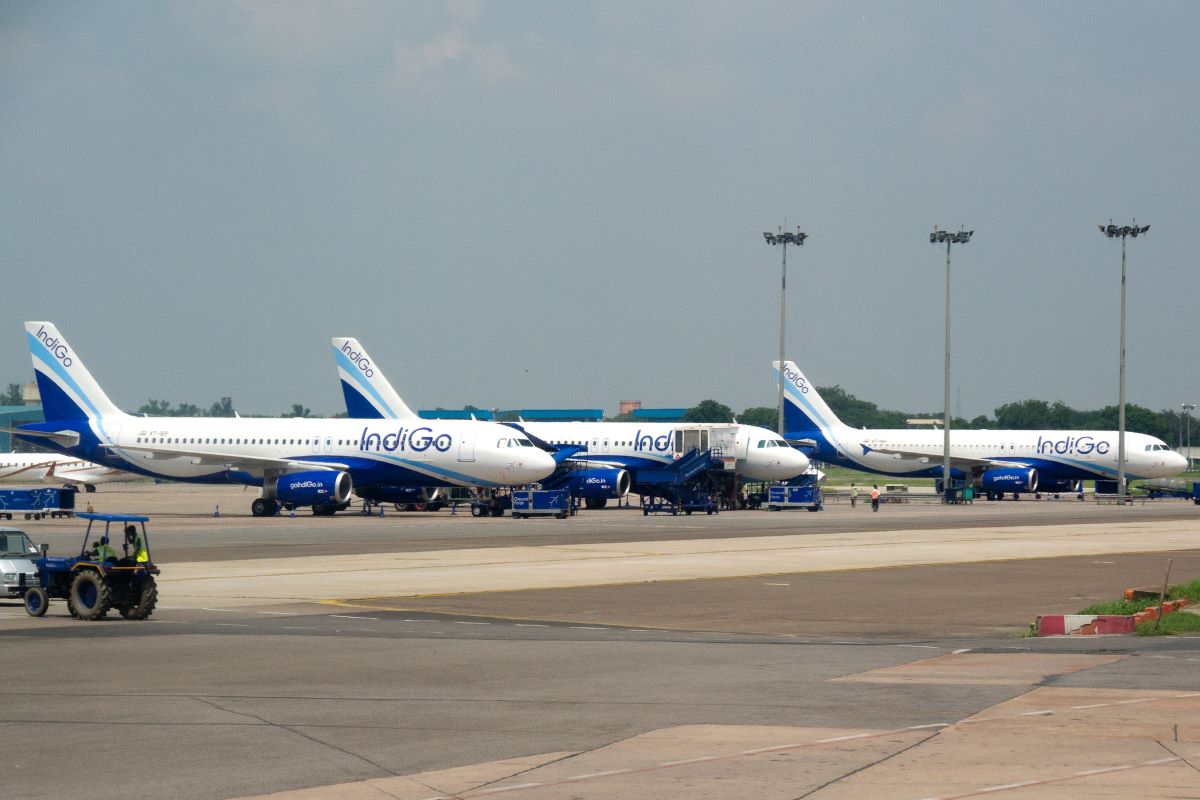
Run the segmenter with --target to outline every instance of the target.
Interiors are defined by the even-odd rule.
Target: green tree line
[[[958,428],[989,429],[1015,429],[1116,430],[1118,426],[1118,406],[1112,405],[1096,410],[1077,410],[1060,401],[1026,400],[1004,404],[994,410],[994,418],[981,415],[970,420],[954,417],[951,426]],[[905,428],[909,418],[942,419],[942,410],[914,413],[881,409],[874,403],[857,398],[839,386],[817,387],[822,397],[838,417],[849,426],[859,428]],[[1180,432],[1187,424],[1181,411],[1166,409],[1157,412],[1142,406],[1126,403],[1126,430],[1155,436],[1172,445],[1179,443]],[[731,408],[709,398],[687,410],[684,419],[690,422],[732,422],[735,415]],[[750,407],[735,417],[739,422],[775,429],[777,421],[777,407]]]
[[[955,428],[1008,429],[1116,430],[1118,426],[1118,406],[1112,405],[1095,410],[1077,410],[1060,401],[1050,402],[1029,399],[1000,405],[991,418],[981,415],[969,420],[954,417],[952,424]],[[904,428],[908,418],[942,418],[942,411],[912,413],[881,409],[874,403],[857,398],[839,386],[817,387],[825,401],[840,419],[851,427],[884,428]],[[1157,412],[1139,405],[1126,403],[1126,430],[1155,436],[1172,445],[1180,443],[1180,433],[1187,425],[1185,415],[1180,411],[1165,409]],[[731,422],[736,418],[739,422],[774,429],[777,421],[777,408],[764,406],[751,407],[736,415],[730,407],[711,399],[706,399],[686,411],[684,420],[690,422]],[[231,397],[222,397],[206,408],[189,403],[174,404],[164,399],[150,399],[133,413],[140,415],[175,417],[187,416],[232,417],[236,415]],[[0,405],[22,405],[21,384],[9,383],[6,392],[0,394]],[[293,403],[291,409],[274,416],[283,417],[312,417],[312,410],[299,403]],[[633,418],[627,416],[611,418],[615,421],[628,421]]]

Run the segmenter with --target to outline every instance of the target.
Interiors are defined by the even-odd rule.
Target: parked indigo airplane
[[[1005,493],[1077,492],[1082,479],[1115,480],[1117,476],[1118,431],[1041,430],[960,430],[951,430],[951,471],[953,479],[964,479],[991,499],[1002,499]],[[888,429],[855,429],[844,424],[821,398],[817,390],[792,361],[785,362],[784,374],[786,439],[811,441],[815,458],[824,462],[886,475],[941,477],[945,433],[940,430]],[[1186,459],[1159,439],[1148,435],[1126,432],[1126,477],[1140,479],[1175,475],[1186,468]],[[778,382],[778,360],[772,364]]]
[[[790,479],[808,471],[810,464],[806,456],[790,447],[780,436],[764,428],[742,424],[587,422],[519,422],[520,429],[554,446],[587,448],[569,459],[578,468],[571,474],[571,490],[591,508],[603,507],[607,499],[623,497],[638,481],[639,470],[662,469],[694,447],[704,450],[716,449],[733,461],[733,471],[745,480],[766,481]],[[339,376],[350,417],[418,420],[418,416],[405,404],[357,339],[336,336],[332,341]]]
[[[138,477],[132,473],[57,453],[33,452],[0,452],[0,484],[26,484],[34,481],[71,486],[94,492],[97,484],[118,481],[127,481]]]
[[[397,425],[392,421],[298,418],[137,417],[126,414],[113,404],[54,325],[48,322],[27,322],[25,326],[46,421],[20,426],[13,435],[47,444],[60,452],[116,468],[164,479],[192,482],[228,482],[261,487],[261,495],[250,506],[254,516],[274,515],[280,506],[311,506],[314,514],[331,514],[348,506],[354,487],[455,486],[494,486],[523,485],[551,474],[556,466],[552,457],[510,427],[475,421],[422,421]]]

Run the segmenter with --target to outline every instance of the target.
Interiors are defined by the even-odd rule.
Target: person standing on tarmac
[[[870,495],[872,509],[873,513],[879,511],[880,497],[880,492],[877,485],[873,485]]]
[[[850,504],[852,508],[855,508],[859,491],[856,483],[852,483],[851,487],[850,496]]]

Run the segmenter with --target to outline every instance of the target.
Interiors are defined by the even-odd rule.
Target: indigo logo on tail
[[[361,352],[356,352],[351,349],[348,342],[343,344],[341,350],[359,369],[367,378],[373,377],[375,373],[368,358]]]
[[[809,390],[806,380],[798,371],[791,369],[785,367],[784,372],[785,377],[802,393],[807,394]]]
[[[56,337],[52,337],[45,331],[44,326],[40,326],[35,338],[43,343],[48,350],[62,363],[64,367],[70,367],[73,363],[69,348]]]

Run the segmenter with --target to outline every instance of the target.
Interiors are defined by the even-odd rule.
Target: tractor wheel
[[[148,618],[152,614],[157,602],[157,590],[156,583],[153,577],[147,577],[142,585],[137,604],[128,608],[123,608],[119,611],[124,618],[132,620],[140,620]]]
[[[84,570],[77,574],[71,586],[70,597],[79,619],[89,621],[102,619],[106,615],[112,604],[112,597],[110,588],[106,580],[97,573],[91,570]]]
[[[48,606],[48,596],[46,590],[39,586],[28,589],[24,597],[24,603],[25,609],[30,616],[37,617],[45,616]]]

